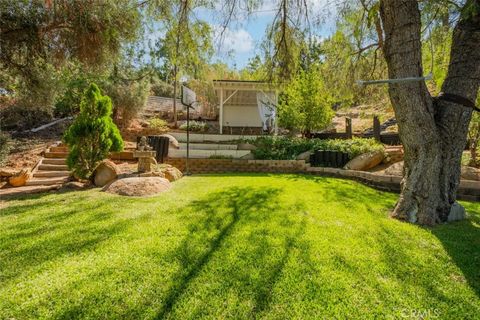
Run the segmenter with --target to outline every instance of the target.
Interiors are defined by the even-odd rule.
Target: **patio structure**
[[[267,132],[277,134],[278,128],[276,118],[276,108],[278,101],[278,90],[271,84],[266,82],[252,81],[228,80],[213,80],[213,86],[218,98],[219,106],[219,131],[221,135],[225,131],[231,133],[243,134],[248,132],[258,134]]]

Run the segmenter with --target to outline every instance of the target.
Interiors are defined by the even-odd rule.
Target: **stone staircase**
[[[66,164],[66,160],[68,153],[67,147],[59,145],[50,147],[45,153],[43,158],[42,158],[32,172],[32,178],[26,182],[26,186],[44,186],[59,185],[69,180],[70,172]]]

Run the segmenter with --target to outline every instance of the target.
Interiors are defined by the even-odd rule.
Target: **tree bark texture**
[[[399,200],[392,214],[395,218],[425,225],[431,225],[447,221],[448,215],[455,200],[460,179],[461,157],[466,144],[468,128],[473,109],[457,102],[449,102],[445,100],[432,98],[424,81],[390,84],[389,93],[398,123],[400,137],[404,146],[405,156],[404,176]],[[380,11],[384,32],[384,53],[387,63],[390,78],[423,77],[421,42],[421,18],[417,0],[380,0]],[[459,96],[475,101],[480,86],[480,16],[478,10],[475,14],[463,15],[454,29],[450,63],[446,79],[442,87],[442,92]],[[468,1],[466,5],[480,5],[480,0]]]

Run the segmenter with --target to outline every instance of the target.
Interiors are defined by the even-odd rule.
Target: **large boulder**
[[[399,176],[403,176],[403,172],[404,162],[402,161],[395,163],[386,168],[384,172],[386,175]]]
[[[346,164],[344,168],[345,169],[349,170],[364,171],[375,167],[381,163],[385,157],[384,151],[373,151],[358,156],[353,159]]]
[[[31,177],[32,176],[29,170],[23,169],[21,171],[10,177],[9,178],[9,184],[14,187],[17,187],[24,186],[26,183]]]
[[[462,166],[461,169],[461,179],[477,181],[480,181],[480,169],[474,168],[475,167]],[[384,173],[388,175],[399,176],[403,176],[403,172],[404,162],[402,161],[400,162],[395,163],[386,169],[385,169]]]
[[[99,187],[102,187],[106,185],[117,178],[117,177],[120,172],[116,165],[116,164],[109,160],[104,160],[99,164],[95,170],[94,175],[94,184]]]
[[[137,197],[154,195],[165,191],[170,188],[170,183],[167,179],[159,177],[130,177],[132,178],[119,179],[107,185],[103,189],[103,191],[115,194],[126,196],[137,196]]]
[[[254,145],[250,143],[239,143],[237,147],[238,150],[248,150],[252,151],[257,149],[258,148]]]
[[[162,165],[162,168],[161,166],[160,171],[164,174],[166,179],[167,179],[171,182],[178,180],[183,176],[182,172],[178,169],[177,168],[167,164],[168,165]]]
[[[472,167],[466,166],[462,166],[461,171],[461,178],[467,180],[469,180],[480,181],[480,169],[479,169]]]
[[[447,219],[448,219],[449,222],[454,221],[464,220],[466,217],[466,212],[464,207],[457,202],[454,202],[452,206]]]
[[[296,157],[296,160],[305,160],[308,164],[310,161],[310,156],[314,153],[310,151],[305,151],[307,152],[304,152],[300,154]]]
[[[174,148],[179,149],[179,143],[177,139],[171,135],[169,134],[163,134],[159,136],[170,138],[169,139],[169,143],[170,147]]]

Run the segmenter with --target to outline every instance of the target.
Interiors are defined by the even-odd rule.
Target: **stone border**
[[[403,177],[397,176],[376,174],[371,172],[345,170],[337,168],[315,167],[311,167],[307,169],[309,173],[316,175],[329,176],[354,180],[358,181],[380,190],[399,193],[401,189],[400,184]],[[458,199],[461,200],[476,202],[480,202],[480,181],[465,180],[461,180],[457,195]]]
[[[355,180],[380,190],[399,193],[402,177],[398,176],[376,174],[371,172],[348,170],[338,168],[316,167],[312,167],[303,160],[257,160],[235,159],[199,159],[194,158],[189,160],[189,171],[194,174],[223,173],[246,172],[255,173],[300,173],[334,177]],[[467,201],[480,202],[480,181],[462,180],[458,192],[458,199]],[[178,168],[184,173],[186,158],[167,158],[164,162]]]

